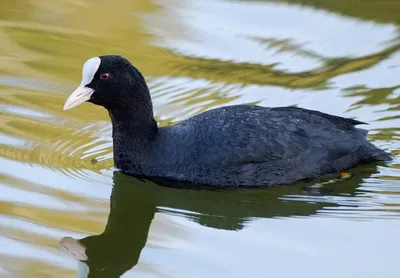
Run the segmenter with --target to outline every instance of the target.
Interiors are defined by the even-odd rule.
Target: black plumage
[[[293,107],[266,108],[254,105],[234,105],[209,110],[172,126],[158,127],[153,115],[153,109],[149,90],[141,73],[125,58],[118,56],[100,56],[101,63],[91,83],[85,86],[94,90],[89,101],[105,107],[109,111],[113,128],[114,160],[117,168],[128,174],[182,181],[191,184],[203,184],[218,187],[256,187],[280,184],[287,184],[345,170],[361,164],[392,159],[389,154],[371,144],[366,138],[368,131],[355,127],[363,122],[331,115],[316,111]],[[99,78],[102,73],[108,73],[110,77],[106,81]]]

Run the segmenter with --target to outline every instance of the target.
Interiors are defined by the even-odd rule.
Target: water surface
[[[117,1],[72,0],[58,1],[16,1],[2,0],[0,9],[0,277],[85,277],[89,267],[93,277],[381,277],[399,277],[400,181],[400,37],[399,26],[400,2],[371,0],[354,3],[342,0],[230,1],[217,0]],[[294,105],[369,122],[369,140],[394,155],[394,161],[388,164],[366,165],[349,171],[349,176],[340,180],[323,180],[265,190],[248,190],[235,192],[192,191],[163,187],[113,172],[111,128],[106,111],[88,103],[67,112],[62,111],[63,102],[80,81],[82,63],[91,57],[103,54],[120,54],[130,59],[145,75],[152,93],[156,117],[161,125],[173,124],[205,110],[229,104],[250,103],[268,106]],[[79,239],[86,245],[87,264],[79,263],[69,254],[60,250],[58,244],[63,237]],[[305,191],[305,186],[321,187],[325,190]]]

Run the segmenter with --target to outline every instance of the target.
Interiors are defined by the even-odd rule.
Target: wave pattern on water
[[[398,12],[400,8],[398,1],[357,3],[347,1],[297,0],[275,1],[223,1],[217,0],[119,1],[111,5],[106,1],[79,0],[59,1],[4,1],[0,13],[0,197],[0,276],[27,277],[38,275],[49,277],[72,277],[76,271],[76,263],[58,251],[57,241],[64,236],[79,238],[101,234],[106,227],[125,229],[131,225],[144,232],[151,225],[149,237],[137,266],[126,274],[164,278],[167,272],[176,277],[194,277],[194,269],[201,277],[210,277],[209,267],[215,277],[259,277],[266,260],[270,263],[267,271],[288,277],[294,273],[279,261],[298,262],[296,275],[310,277],[304,265],[313,260],[313,269],[324,268],[317,276],[344,277],[349,273],[365,278],[376,270],[379,277],[395,273],[393,266],[371,252],[368,258],[361,247],[375,243],[379,254],[398,252],[396,237],[389,228],[400,215],[400,81],[400,50]],[[248,103],[269,106],[293,105],[358,119],[369,123],[370,140],[393,154],[394,161],[385,165],[355,169],[342,179],[330,179],[265,191],[221,192],[198,192],[161,188],[151,184],[124,178],[113,172],[111,127],[106,111],[88,103],[65,113],[62,106],[67,96],[80,81],[82,64],[87,58],[107,53],[126,55],[145,75],[152,93],[156,118],[161,125],[174,124],[203,111],[225,105]],[[122,219],[110,213],[116,204],[111,198],[121,198]],[[328,273],[326,262],[339,261],[338,252],[344,256],[339,267]],[[339,238],[351,234],[352,249],[346,252],[335,246],[346,247],[348,241]],[[249,260],[236,261],[237,247]],[[381,230],[369,222],[385,227],[385,237],[375,237]],[[221,258],[240,268],[233,272]],[[105,22],[103,14],[112,15],[112,20]],[[340,225],[340,231],[326,228]],[[375,263],[367,263],[359,258],[371,259]]]

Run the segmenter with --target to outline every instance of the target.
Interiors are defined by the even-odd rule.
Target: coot
[[[258,187],[293,183],[297,181],[339,172],[364,163],[392,160],[390,155],[367,141],[366,136],[368,131],[354,127],[364,123],[356,120],[327,114],[317,111],[293,107],[282,107],[268,108],[255,105],[233,105],[214,109],[204,112],[172,126],[158,127],[153,115],[152,103],[148,87],[142,74],[126,58],[114,55],[90,58],[83,66],[82,82],[66,101],[64,110],[72,108],[86,101],[102,106],[108,110],[112,123],[115,166],[121,171],[130,175],[173,180],[193,185],[206,185],[216,187]]]

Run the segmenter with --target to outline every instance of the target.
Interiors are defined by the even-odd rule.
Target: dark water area
[[[328,0],[244,1],[225,0],[109,1],[74,0],[56,1],[4,1],[0,6],[0,277],[308,277],[400,277],[400,242],[398,234],[400,224],[400,1],[358,1]],[[225,105],[248,103],[266,106],[298,106],[368,122],[369,140],[394,156],[393,162],[361,166],[351,170],[340,179],[328,178],[268,189],[242,190],[193,190],[170,188],[127,176],[115,171],[112,159],[111,125],[106,111],[90,104],[84,104],[68,112],[61,111],[65,100],[80,81],[82,64],[90,57],[115,53],[128,57],[144,74],[151,90],[156,117],[161,125],[173,124],[206,110]],[[69,244],[70,250],[60,249],[59,242]],[[87,257],[87,263],[77,261],[83,256]]]

